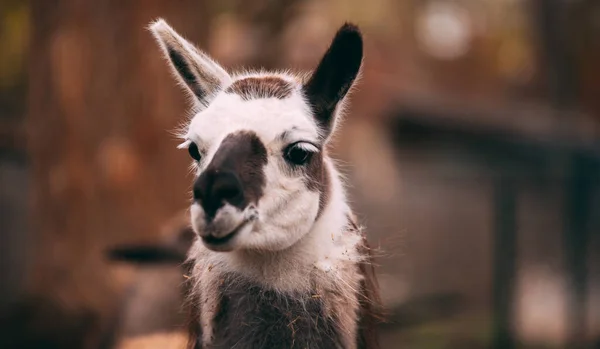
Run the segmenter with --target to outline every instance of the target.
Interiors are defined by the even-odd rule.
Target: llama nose
[[[242,208],[244,198],[242,186],[237,176],[233,172],[207,171],[200,176],[193,185],[193,196],[194,200],[202,205],[208,220],[213,218],[218,210],[226,203],[236,207]]]

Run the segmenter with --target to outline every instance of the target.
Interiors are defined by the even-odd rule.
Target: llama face
[[[217,96],[209,106],[194,117],[188,130],[187,139],[198,147],[200,156],[194,190],[195,201],[192,207],[193,226],[210,249],[228,249],[240,246],[267,249],[279,249],[289,246],[305,233],[314,221],[318,210],[320,193],[308,189],[308,172],[312,164],[320,161],[322,143],[319,138],[319,133],[299,93],[295,93],[284,99],[268,98],[245,100],[236,93],[222,93]],[[229,234],[237,229],[237,233]]]
[[[193,99],[197,111],[187,128],[181,148],[186,148],[194,160],[197,176],[193,185],[192,226],[207,248],[217,251],[244,249],[271,251],[284,249],[292,245],[310,231],[327,202],[328,177],[327,158],[324,149],[334,125],[339,102],[343,99],[357,75],[362,60],[362,41],[357,28],[347,25],[341,28],[315,72],[305,80],[286,74],[257,73],[253,74],[231,75],[173,31],[164,21],[160,20],[150,26],[178,79]]]

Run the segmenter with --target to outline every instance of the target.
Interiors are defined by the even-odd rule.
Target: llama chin
[[[338,31],[316,69],[311,74],[295,75],[285,72],[256,72],[230,73],[172,29],[164,20],[160,19],[149,26],[177,81],[193,102],[194,115],[181,136],[183,143],[179,148],[187,149],[197,170],[192,192],[191,223],[198,238],[189,252],[188,263],[192,265],[190,303],[194,306],[190,330],[190,346],[209,348],[376,348],[375,322],[380,305],[370,252],[363,230],[357,225],[348,203],[341,178],[326,150],[341,115],[346,97],[359,74],[363,52],[362,35],[356,26],[346,23]]]

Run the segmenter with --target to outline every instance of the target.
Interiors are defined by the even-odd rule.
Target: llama
[[[380,305],[370,250],[349,206],[341,177],[326,149],[339,121],[346,95],[356,80],[362,63],[363,48],[362,35],[355,25],[343,24],[313,73],[298,77],[288,72],[254,72],[230,73],[172,29],[162,18],[148,26],[176,79],[192,100],[192,117],[181,136],[183,143],[178,147],[187,150],[192,159],[196,177],[192,187],[191,224],[198,237],[188,255],[191,266],[189,303],[193,310],[190,328],[190,348],[376,348],[378,344],[375,328]]]

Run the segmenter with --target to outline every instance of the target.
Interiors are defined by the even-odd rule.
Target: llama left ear
[[[155,38],[168,61],[170,66],[175,74],[176,79],[182,83],[188,92],[190,92],[194,99],[205,106],[209,104],[212,98],[223,86],[231,82],[231,77],[224,69],[207,55],[196,48],[168,25],[162,18],[150,24],[149,28]]]
[[[326,135],[330,134],[335,121],[336,108],[341,100],[345,97],[355,80],[360,69],[363,55],[363,47],[362,36],[358,27],[352,24],[346,23],[337,32],[328,50],[321,60],[318,66],[306,83],[303,88],[306,97],[311,106],[317,122]]]

